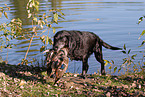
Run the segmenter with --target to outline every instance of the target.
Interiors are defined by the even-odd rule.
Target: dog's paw
[[[105,70],[102,70],[101,75],[106,75]]]
[[[86,79],[87,78],[86,75],[80,75],[80,78]]]

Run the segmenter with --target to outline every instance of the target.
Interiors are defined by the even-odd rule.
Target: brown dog
[[[58,52],[51,49],[50,50],[47,54],[46,58],[47,62],[47,71],[48,77],[54,76],[52,77],[55,78],[55,83],[54,84],[61,78],[67,69],[68,67],[69,60],[67,56],[68,54],[68,48],[63,48],[58,51]]]

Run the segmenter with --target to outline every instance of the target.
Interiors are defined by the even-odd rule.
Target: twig
[[[26,61],[27,55],[28,53],[33,39],[34,35],[35,34],[33,34],[30,41],[29,46],[25,55],[24,61],[25,59]]]

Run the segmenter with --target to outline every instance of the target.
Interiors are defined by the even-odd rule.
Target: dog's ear
[[[65,36],[65,40],[64,38],[66,46],[67,48],[69,46],[70,36]]]

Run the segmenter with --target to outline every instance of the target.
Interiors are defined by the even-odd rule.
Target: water
[[[40,9],[39,14],[43,14],[45,12],[47,13],[49,9],[54,8],[61,9],[64,14],[65,14],[64,18],[66,18],[64,20],[60,20],[59,24],[53,26],[57,27],[56,31],[65,30],[75,30],[90,31],[96,33],[102,39],[106,42],[114,46],[121,47],[121,49],[125,43],[128,49],[132,49],[132,55],[138,53],[139,50],[143,50],[145,48],[138,48],[138,47],[141,43],[143,40],[143,36],[139,41],[138,38],[139,36],[142,31],[145,30],[145,22],[143,22],[139,25],[137,24],[139,17],[145,15],[145,1],[143,0],[88,0],[40,0]],[[25,8],[27,1],[28,0],[4,0],[6,1],[0,0],[0,6],[2,6],[3,8],[4,4],[7,4],[10,8],[11,6],[11,11],[6,12],[8,13],[9,20],[8,20],[4,17],[2,17],[0,23],[7,22],[8,22],[13,18],[20,18],[23,22],[23,28],[30,28],[31,22],[27,18],[27,14]],[[15,64],[19,63],[24,56],[26,51],[29,44],[26,40],[14,40],[13,43],[17,44],[17,47],[13,47],[15,48],[9,50],[8,63]],[[103,53],[104,59],[109,60],[109,61],[114,60],[115,62],[115,66],[119,67],[123,62],[122,59],[126,56],[119,51],[114,51],[103,48]],[[32,58],[36,58],[37,60],[41,60],[43,54],[39,52],[39,48],[40,48],[42,44],[39,40],[35,39],[34,41],[33,39],[32,45],[28,54],[28,56]],[[96,70],[100,70],[100,65],[96,60],[93,54],[89,59],[89,68],[88,73],[93,73],[98,71]],[[72,72],[76,72],[81,73],[82,63],[78,61],[70,61],[69,66],[67,71]],[[2,50],[4,51],[0,54],[0,57],[1,55],[5,61],[6,57],[6,50]],[[139,53],[136,58],[137,61],[139,61],[142,55]],[[108,64],[106,67],[106,71],[109,71],[108,67],[110,66]],[[50,33],[50,36],[53,36],[55,34]]]

